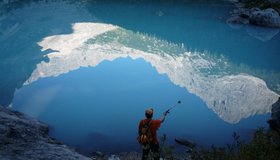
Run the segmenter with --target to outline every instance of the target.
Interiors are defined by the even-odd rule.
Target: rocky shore
[[[0,106],[0,160],[11,160],[9,159],[17,160],[36,160],[40,159],[59,160],[65,159],[70,160],[80,159],[83,160],[89,160],[91,159],[75,152],[75,150],[70,148],[62,143],[50,137],[48,134],[49,129],[47,125],[36,120],[21,113],[14,111],[8,109]]]
[[[0,106],[0,160],[36,160],[40,159],[49,160],[62,160],[60,159],[74,160],[76,159],[83,160],[141,160],[141,153],[135,152],[128,152],[113,154],[104,154],[101,152],[94,152],[91,157],[87,157],[78,153],[73,149],[54,139],[48,135],[49,129],[47,125],[36,120],[19,112],[8,109]],[[280,125],[279,120],[279,112],[280,97],[277,102],[272,105],[272,118],[268,121],[270,128],[277,131]],[[172,157],[181,160],[191,160],[191,155],[186,153],[178,154],[172,154]]]
[[[231,17],[227,19],[227,23],[240,24],[249,24],[263,27],[280,28],[280,18],[279,14],[276,9],[271,8],[267,8],[261,9],[256,5],[253,7],[252,8],[245,4],[246,1],[242,0],[231,0],[231,2],[235,4],[236,8],[236,9],[231,12]],[[270,2],[272,1],[263,0],[263,3],[275,5],[280,3],[278,0],[276,1]]]
[[[41,159],[48,160],[107,160],[141,160],[141,153],[135,152],[127,152],[115,154],[104,154],[101,152],[93,152],[91,157],[87,157],[78,153],[72,148],[53,138],[48,135],[49,129],[47,125],[32,118],[22,113],[0,106],[0,160],[37,160]],[[178,159],[190,159],[183,154],[181,155],[173,155]]]

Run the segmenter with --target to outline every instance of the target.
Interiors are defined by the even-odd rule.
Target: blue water
[[[221,145],[232,142],[232,132],[237,132],[246,140],[250,139],[254,130],[258,127],[267,127],[266,121],[270,114],[261,110],[254,110],[249,112],[242,110],[247,116],[241,112],[231,115],[227,105],[219,107],[215,104],[229,104],[248,105],[243,102],[244,97],[255,97],[254,101],[272,101],[280,92],[280,66],[278,62],[280,54],[280,37],[278,29],[268,29],[251,26],[234,26],[224,23],[233,7],[230,3],[217,1],[199,2],[192,1],[182,2],[177,1],[153,2],[122,1],[118,3],[110,1],[89,1],[75,2],[71,1],[59,2],[55,1],[47,2],[38,1],[20,2],[9,4],[1,2],[0,33],[0,105],[21,111],[46,123],[51,127],[50,134],[54,137],[72,146],[85,153],[98,150],[108,152],[141,151],[136,139],[138,123],[140,119],[144,118],[144,110],[151,106],[155,109],[155,118],[160,117],[163,112],[179,100],[183,103],[175,107],[159,130],[159,135],[167,134],[168,144],[174,144],[173,139],[180,137],[192,140],[200,145],[208,146],[212,144]],[[88,39],[75,50],[67,54],[63,49],[72,47],[66,43],[58,47],[51,47],[43,51],[44,44],[38,42],[44,41],[46,37],[64,35],[74,35],[75,31],[71,26],[82,22],[116,25],[121,28]],[[220,88],[206,81],[215,82],[228,75],[237,76],[242,73],[265,81],[269,90],[258,94],[258,90],[254,90],[259,84],[251,88],[242,87],[232,88],[223,93],[225,86]],[[99,49],[89,49],[96,44],[101,45]],[[238,91],[245,95],[235,99]],[[180,58],[186,60],[182,69]],[[128,54],[124,53],[126,49],[117,49],[128,46]],[[205,67],[205,61],[215,65]],[[60,41],[53,43],[55,39],[48,44],[58,45]],[[217,89],[216,96],[212,96],[214,89]],[[84,33],[88,33],[97,29],[93,28]],[[65,40],[75,40],[76,36]],[[186,57],[192,60],[187,62]],[[269,107],[264,104],[263,108]],[[194,81],[189,80],[190,76]]]
[[[167,76],[158,74],[156,70],[142,59],[133,60],[129,58],[121,58],[111,62],[104,62],[93,68],[80,68],[79,70],[53,78],[47,78],[40,80],[29,86],[24,87],[20,90],[16,92],[13,102],[13,106],[21,106],[17,109],[22,111],[47,123],[51,126],[51,135],[73,146],[80,146],[85,150],[99,150],[111,152],[132,151],[138,150],[139,146],[136,142],[138,121],[144,117],[144,110],[148,107],[153,107],[155,111],[155,118],[159,118],[166,109],[175,104],[179,99],[183,103],[173,109],[159,131],[159,135],[167,134],[171,144],[174,138],[183,137],[201,144],[212,144],[221,145],[232,142],[231,135],[235,132],[239,132],[247,140],[255,128],[265,126],[268,115],[257,116],[243,120],[236,125],[229,124],[219,118],[196,96],[187,92],[186,90],[171,83]]]

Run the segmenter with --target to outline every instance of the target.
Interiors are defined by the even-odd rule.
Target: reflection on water
[[[279,33],[279,29],[275,28],[267,28],[255,27],[251,27],[247,29],[248,34],[256,38],[261,41],[265,42],[270,40]]]
[[[173,139],[177,137],[184,137],[204,145],[217,144],[219,145],[231,142],[231,134],[241,128],[245,130],[251,130],[258,126],[265,126],[268,115],[250,117],[234,125],[223,121],[206,106],[199,97],[189,93],[186,89],[175,85],[171,82],[166,74],[158,74],[157,70],[148,63],[142,58],[133,59],[129,58],[118,58],[112,61],[105,60],[94,67],[84,67],[56,77],[42,78],[30,84],[25,86],[16,92],[13,102],[14,109],[21,111],[26,111],[31,115],[47,123],[51,126],[51,135],[71,145],[86,151],[96,150],[117,152],[122,151],[139,150],[136,139],[138,121],[145,116],[143,112],[148,106],[152,106],[155,110],[155,118],[160,117],[163,112],[179,99],[183,102],[173,110],[164,123],[159,131],[159,136],[164,133],[168,135],[169,143],[173,143]],[[251,137],[241,131],[242,135],[247,139]],[[42,97],[36,100],[34,99],[38,93]],[[27,109],[36,107],[35,111]]]
[[[279,33],[279,29],[277,28],[268,28],[256,26],[247,26],[246,28],[246,32],[251,36],[263,42],[269,41],[270,40],[274,37]],[[230,23],[228,24],[231,28],[236,29],[240,29],[245,25],[241,24],[234,24]]]
[[[160,130],[161,133],[166,133],[172,138],[180,136],[190,138],[201,144],[224,143],[229,141],[233,131],[239,130],[248,136],[254,128],[265,124],[266,116],[258,115],[269,113],[271,106],[277,99],[280,89],[280,81],[278,60],[279,38],[278,30],[263,31],[257,28],[247,27],[237,30],[231,28],[223,21],[231,6],[222,2],[214,1],[210,4],[202,1],[196,2],[189,1],[185,3],[169,1],[163,4],[150,3],[146,4],[134,1],[119,4],[112,1],[50,1],[46,2],[38,0],[25,3],[21,1],[12,1],[17,4],[0,4],[0,46],[1,50],[0,59],[0,104],[6,106],[12,104],[13,108],[29,114],[47,123],[52,127],[51,134],[55,137],[68,143],[86,149],[92,148],[101,150],[128,149],[137,149],[135,138],[135,127],[139,119],[143,117],[142,111],[151,104],[159,116],[164,109],[179,99],[183,102],[181,108],[176,108]]]
[[[49,49],[57,51],[48,54],[49,62],[43,62],[37,65],[37,69],[32,74],[25,84],[29,84],[41,78],[48,77],[57,76],[82,67],[89,66],[96,66],[106,60],[112,61],[121,57],[130,57],[133,59],[142,58],[156,68],[159,74],[166,74],[173,83],[185,88],[190,92],[198,96],[220,117],[224,120],[231,123],[236,123],[242,119],[256,114],[264,114],[270,112],[272,104],[277,101],[279,95],[268,89],[264,81],[256,77],[244,74],[230,75],[231,66],[227,66],[227,62],[222,59],[215,60],[207,59],[207,53],[199,53],[187,52],[183,48],[149,36],[135,33],[115,26],[97,23],[81,23],[73,25],[74,34],[53,36],[46,38],[37,44],[41,45],[43,50]]]

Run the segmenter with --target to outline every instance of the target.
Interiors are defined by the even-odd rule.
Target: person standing
[[[159,160],[160,159],[159,148],[159,143],[157,133],[157,131],[162,123],[164,122],[166,115],[170,112],[168,111],[164,112],[162,117],[159,119],[152,120],[154,112],[152,108],[150,108],[145,111],[145,116],[146,118],[141,120],[139,123],[138,134],[139,132],[138,140],[142,145],[142,160],[147,160],[149,156],[150,151],[151,151],[153,159],[155,160]],[[146,135],[141,137],[140,135],[144,133],[142,132],[146,132]],[[145,131],[143,131],[143,128],[145,128]],[[145,143],[142,142],[145,141]]]

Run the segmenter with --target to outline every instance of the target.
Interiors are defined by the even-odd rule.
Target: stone
[[[259,10],[253,11],[249,19],[250,23],[255,25],[267,27],[280,27],[280,18],[278,12],[271,8],[270,8],[263,10]]]
[[[45,124],[38,121],[19,112],[13,111],[4,107],[0,106],[0,159],[18,159],[39,160],[37,159],[56,160],[64,159],[71,160],[77,159],[86,160],[91,160],[89,158],[77,153],[72,149],[67,146],[62,144],[48,135],[49,127]]]
[[[240,24],[250,24],[263,27],[280,28],[280,19],[279,15],[277,11],[271,8],[268,8],[264,10],[262,10],[259,8],[255,7],[250,9],[245,7],[243,2],[241,1],[232,1],[236,6],[237,8],[231,12],[231,16],[228,20],[227,18],[227,23]],[[277,0],[278,2],[276,3],[279,3],[279,1]]]
[[[232,16],[234,17],[229,17],[231,18],[227,19],[227,23],[243,24],[249,24],[249,20],[245,18],[238,16]]]

